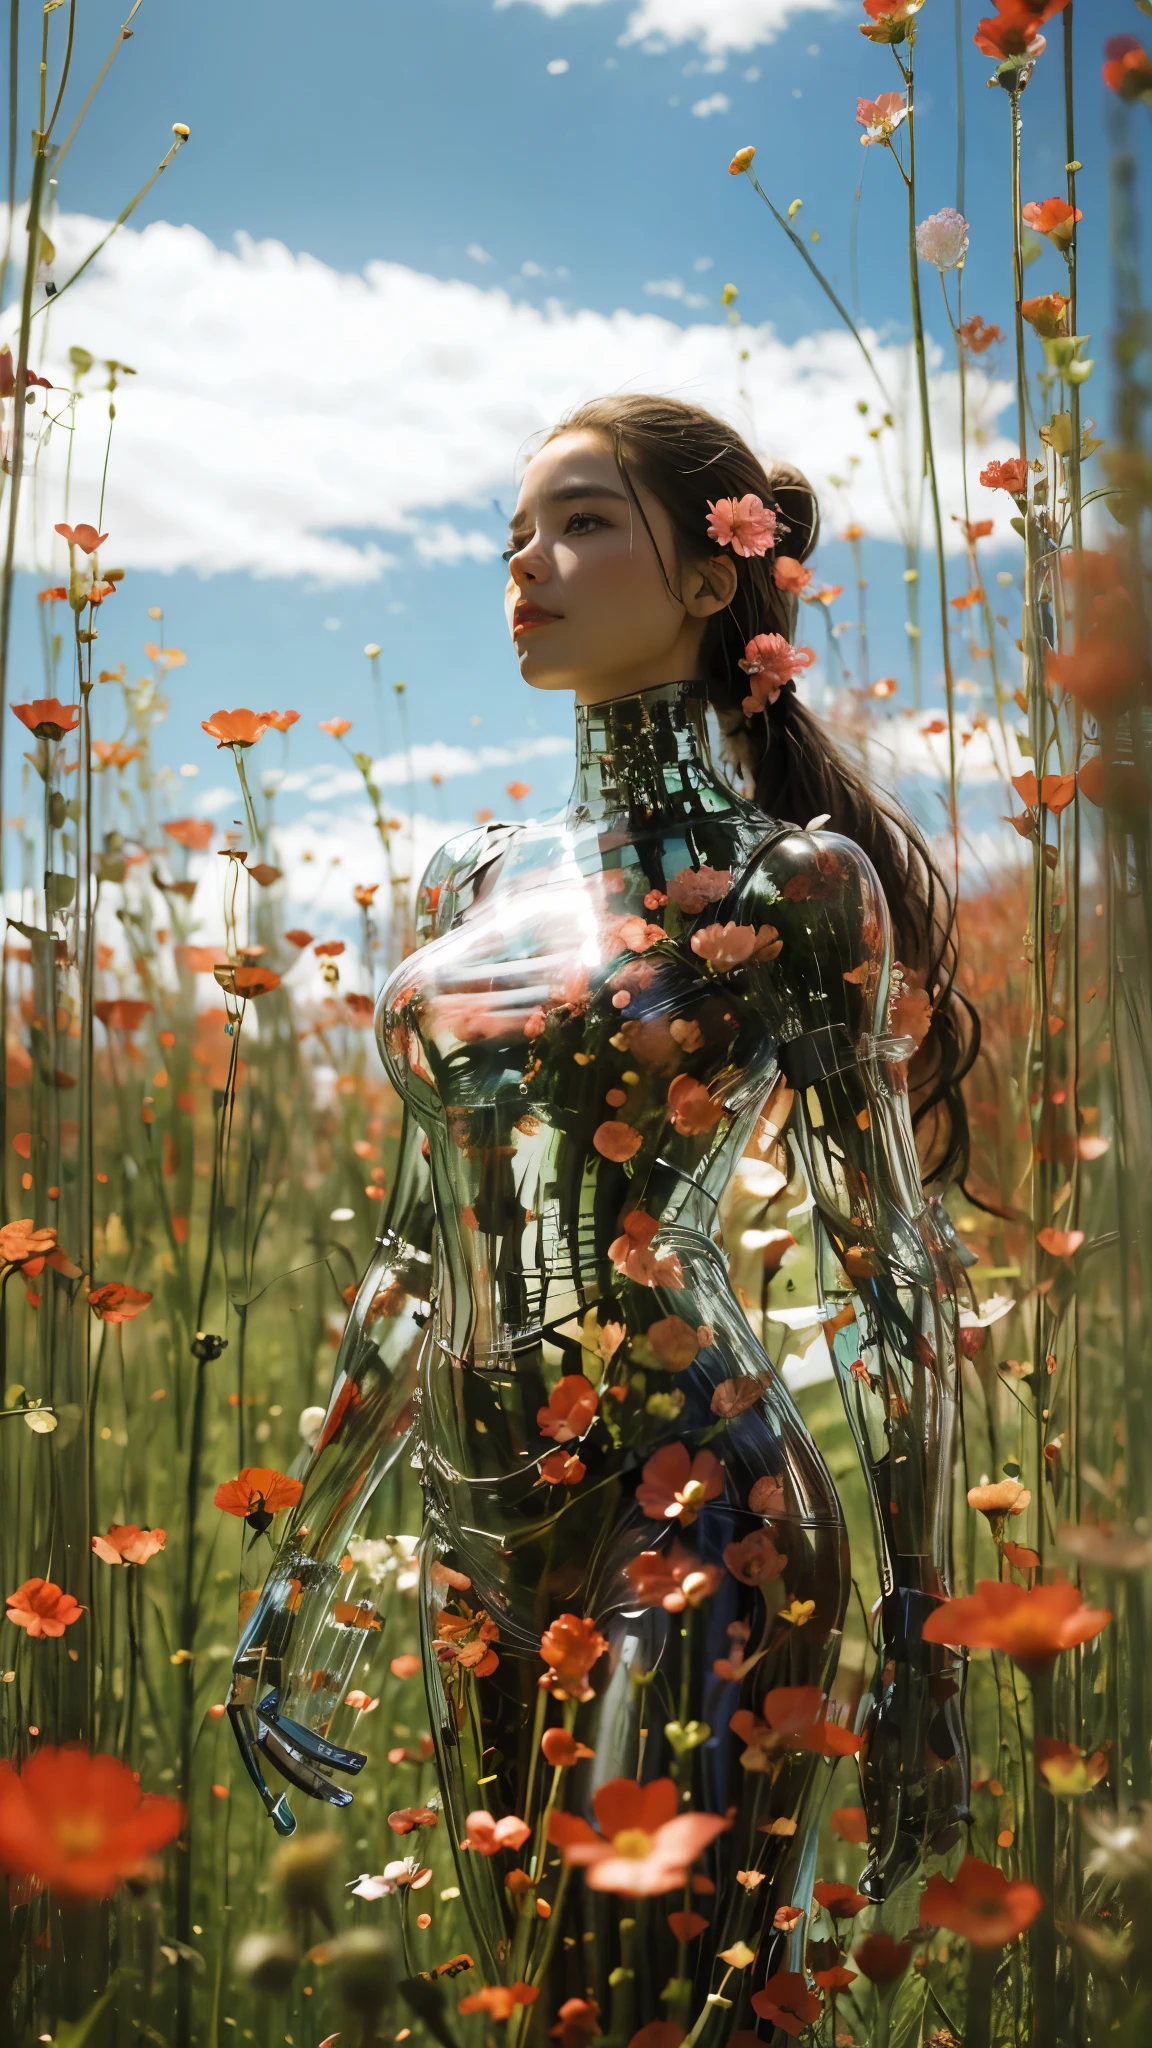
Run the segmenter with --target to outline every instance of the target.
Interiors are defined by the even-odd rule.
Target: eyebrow
[[[546,502],[557,504],[583,498],[611,498],[627,503],[627,495],[624,491],[602,484],[574,482],[547,494]],[[515,513],[509,525],[514,528],[516,524]]]

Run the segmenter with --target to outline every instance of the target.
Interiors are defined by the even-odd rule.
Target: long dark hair
[[[799,824],[828,813],[831,827],[860,845],[877,870],[890,909],[896,956],[933,999],[931,1028],[910,1068],[910,1089],[923,1177],[943,1185],[968,1171],[969,1133],[961,1085],[979,1050],[979,1023],[974,1009],[956,988],[956,906],[923,834],[897,801],[872,789],[852,767],[790,685],[771,707],[748,720],[741,707],[749,685],[738,665],[749,640],[762,632],[794,639],[799,600],[777,586],[773,565],[780,554],[804,562],[819,538],[819,510],[814,490],[799,470],[778,463],[769,472],[736,430],[703,409],[672,398],[637,394],[597,399],[575,409],[553,433],[591,429],[609,437],[621,475],[643,521],[634,479],[642,482],[667,512],[684,562],[701,562],[711,551],[706,535],[707,501],[755,495],[779,515],[778,548],[761,557],[734,557],[738,584],[730,604],[707,622],[699,666],[724,739],[724,754],[743,777],[756,803],[773,818]]]

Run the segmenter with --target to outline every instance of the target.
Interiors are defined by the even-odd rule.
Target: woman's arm
[[[891,1039],[886,1029],[901,990],[893,971],[887,907],[871,864],[850,841],[789,830],[773,835],[742,890],[740,921],[773,925],[780,943],[776,957],[750,973],[749,1000],[774,1023],[782,1068],[795,1092],[793,1132],[815,1202],[820,1285],[833,1361],[872,1497],[882,1593],[883,1654],[866,1750],[865,1786],[873,1832],[870,1888],[881,1897],[919,1862],[925,1842],[954,1827],[966,1795],[958,1661],[946,1652],[941,1661],[919,1641],[923,1619],[950,1586],[952,1505],[959,1408],[957,1265],[922,1191],[907,1101],[905,1062],[913,1042]]]

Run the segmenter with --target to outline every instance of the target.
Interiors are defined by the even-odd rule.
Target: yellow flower
[[[779,1618],[798,1627],[805,1625],[811,1618],[815,1611],[815,1600],[800,1601],[794,1598],[787,1607],[779,1611]]]

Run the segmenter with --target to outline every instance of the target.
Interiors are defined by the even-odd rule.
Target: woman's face
[[[707,545],[702,519],[702,560],[693,566],[679,562],[670,517],[643,484],[635,486],[652,538],[622,480],[609,440],[591,429],[564,432],[548,442],[527,466],[511,523],[505,608],[523,679],[537,689],[572,689],[581,703],[599,703],[667,682],[694,679],[706,619],[729,600],[735,584],[735,566],[723,556],[705,560]]]

